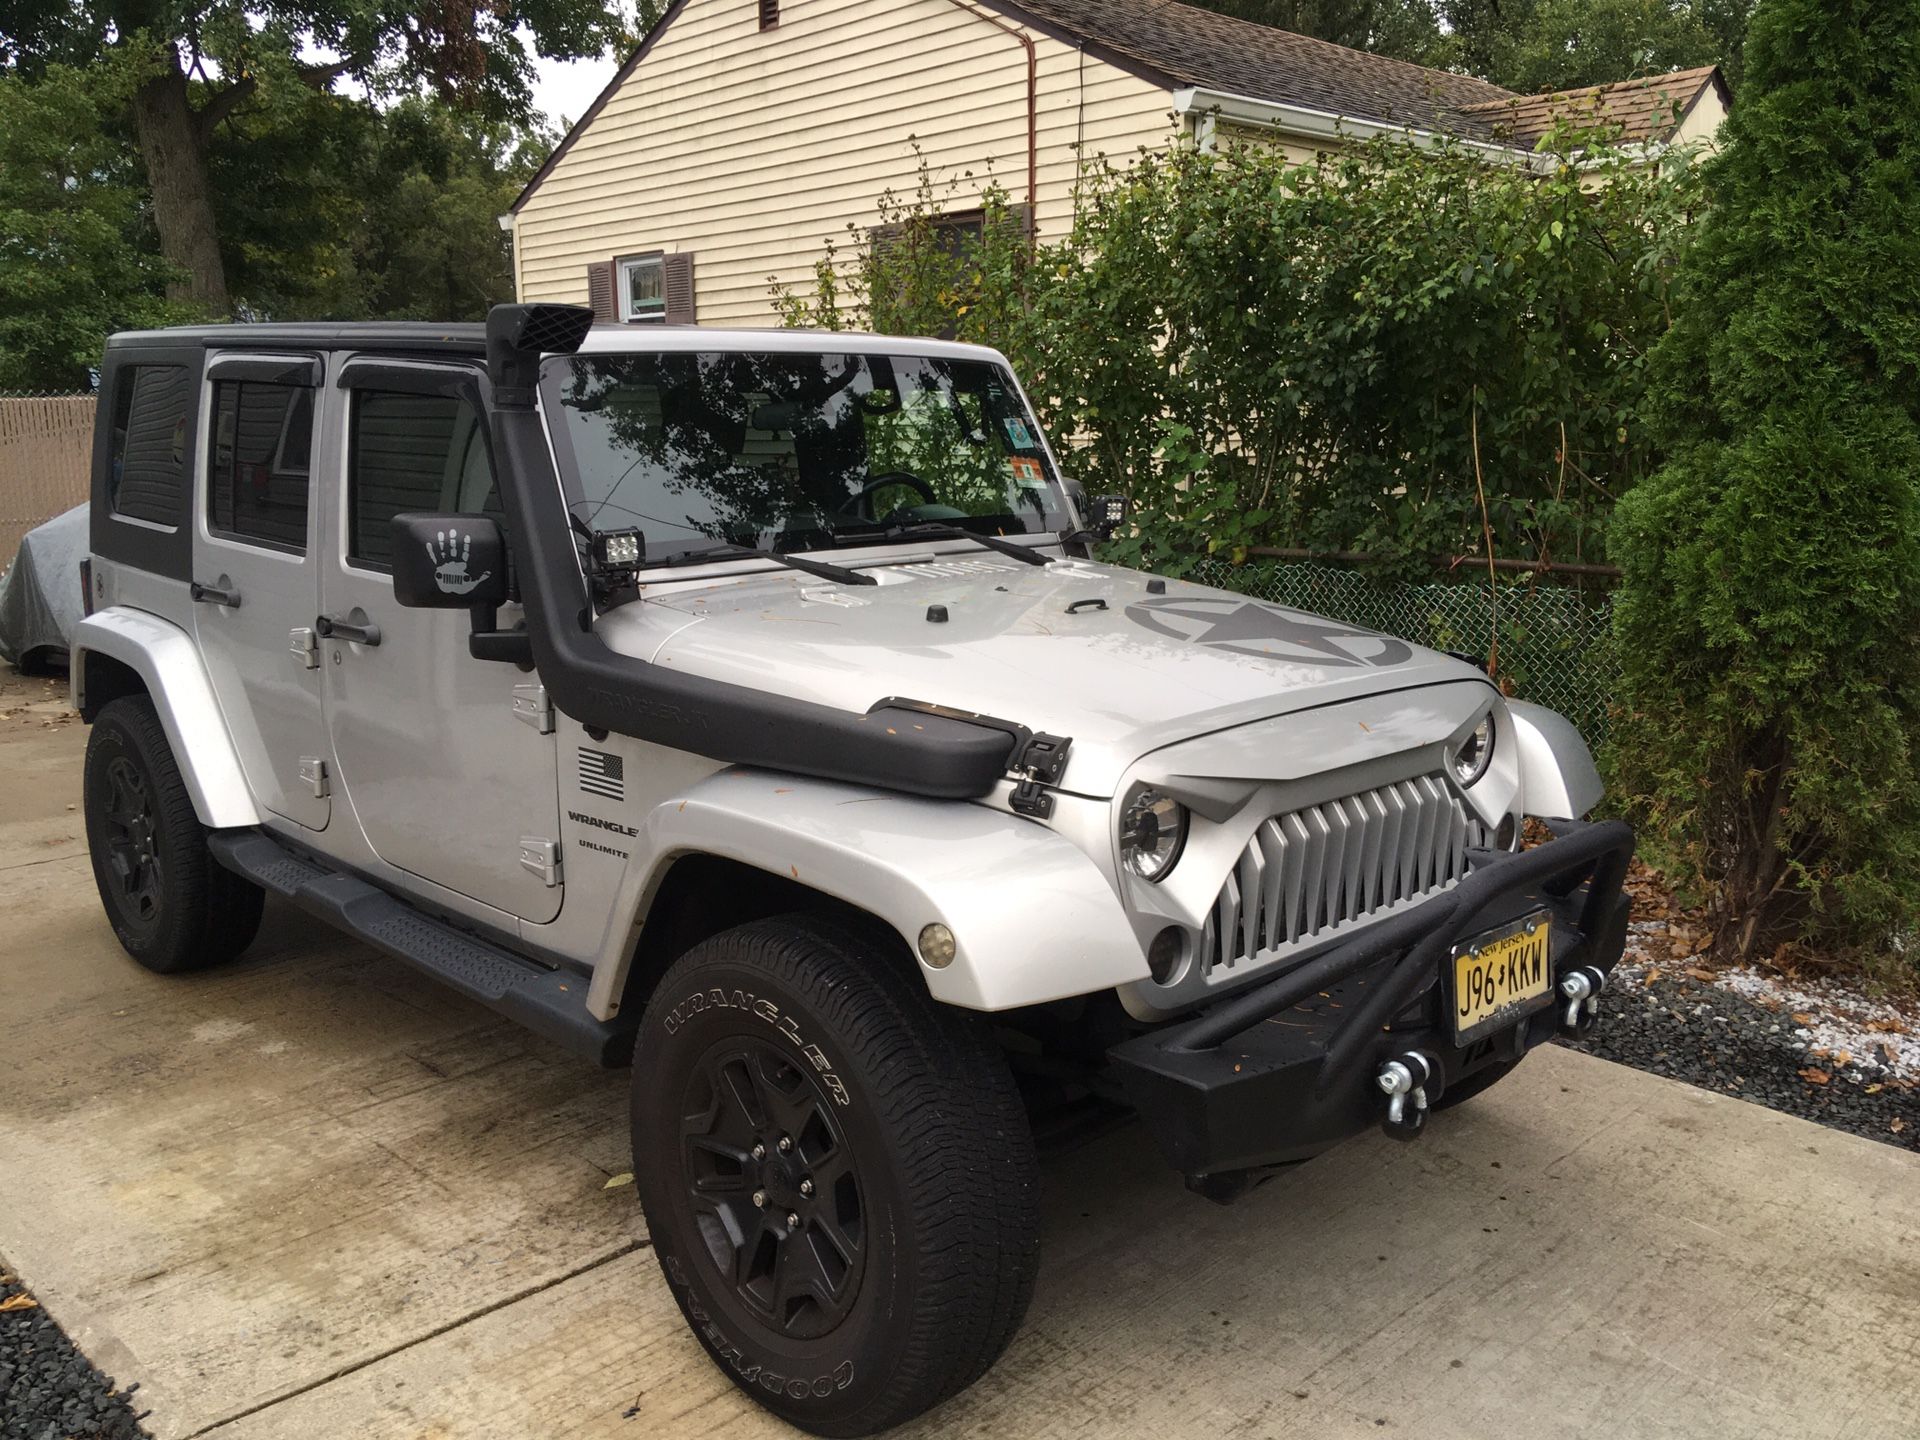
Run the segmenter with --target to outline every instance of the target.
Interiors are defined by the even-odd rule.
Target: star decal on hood
[[[1127,618],[1156,633],[1239,654],[1335,668],[1384,667],[1400,664],[1412,657],[1412,646],[1398,639],[1325,621],[1309,615],[1236,597],[1199,597],[1141,601],[1127,607]]]

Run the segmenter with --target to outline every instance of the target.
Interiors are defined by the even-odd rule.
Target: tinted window
[[[221,381],[215,383],[207,491],[209,530],[230,537],[301,553],[306,549],[311,438],[313,425],[313,393],[310,388],[253,381]]]
[[[482,513],[502,518],[481,419],[470,402],[450,396],[367,390],[354,393],[350,470],[349,558],[370,568],[389,569],[392,551],[390,522],[396,514],[408,512]]]
[[[649,558],[664,558],[712,539],[789,549],[871,542],[881,525],[934,521],[1004,535],[1060,530],[1069,518],[1035,421],[1002,369],[982,362],[934,357],[830,354],[675,353],[583,356],[547,362],[543,372],[547,410],[569,495],[584,522],[602,528],[636,526],[645,532]]]
[[[120,368],[116,380],[109,489],[109,507],[116,514],[167,525],[179,525],[184,508],[188,415],[192,393],[186,367],[144,365]]]

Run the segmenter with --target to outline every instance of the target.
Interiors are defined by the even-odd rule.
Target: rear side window
[[[207,491],[208,529],[224,536],[294,553],[304,553],[307,542],[309,466],[313,426],[313,391],[307,387],[248,380],[223,380],[215,383]]]
[[[137,365],[120,369],[115,388],[108,503],[113,514],[162,525],[178,526],[184,511],[188,418],[192,390],[187,368],[175,365]]]
[[[483,514],[503,518],[481,418],[472,403],[454,396],[362,389],[354,391],[349,473],[349,559],[369,569],[390,570],[392,554],[390,523],[395,515],[408,512],[449,512]]]

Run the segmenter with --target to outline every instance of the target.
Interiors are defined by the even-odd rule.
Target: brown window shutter
[[[666,305],[665,318],[667,324],[696,324],[696,301],[694,277],[694,255],[690,252],[667,253],[663,258],[663,286]]]
[[[1011,231],[1019,238],[1029,240],[1034,238],[1032,207],[1023,202],[1008,204],[998,223],[1006,229]]]
[[[609,322],[618,320],[616,278],[614,261],[591,262],[587,267],[588,302],[596,321]]]

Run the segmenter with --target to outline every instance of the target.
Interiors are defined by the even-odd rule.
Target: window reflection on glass
[[[1065,497],[1040,442],[1038,427],[1003,369],[984,362],[919,356],[687,353],[580,356],[546,363],[543,393],[570,501],[589,526],[642,528],[650,559],[663,559],[714,540],[788,550],[881,541],[883,527],[936,521],[990,534],[1043,533],[1068,525]]]
[[[661,256],[642,259],[622,261],[620,267],[621,315],[627,321],[665,323],[666,303],[664,291],[664,262]]]

